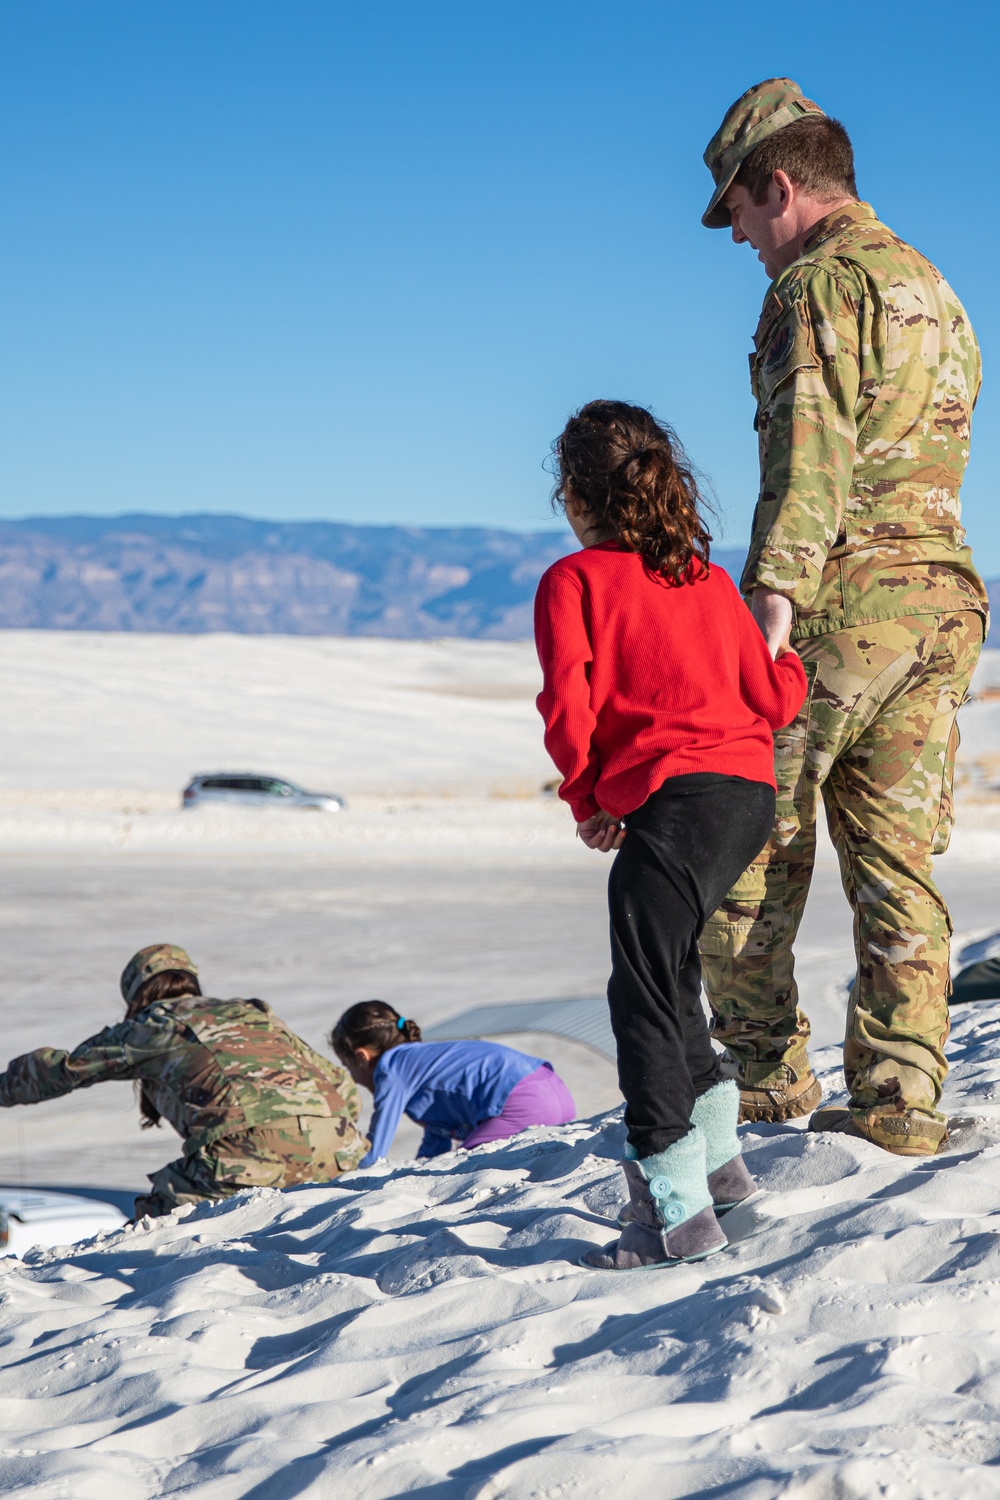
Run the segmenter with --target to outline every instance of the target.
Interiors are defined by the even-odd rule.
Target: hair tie
[[[401,1031],[405,1028],[406,1022],[406,1017],[399,1016],[397,1022],[397,1029]]]

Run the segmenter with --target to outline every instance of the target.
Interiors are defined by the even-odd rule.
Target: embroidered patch
[[[766,351],[763,362],[763,370],[766,375],[772,375],[781,369],[787,361],[791,352],[794,336],[792,324],[786,322],[779,330]]]
[[[820,368],[820,362],[816,352],[813,334],[804,302],[797,302],[781,319],[770,326],[754,360],[753,383],[754,393],[762,407],[768,403],[774,391],[798,370],[806,368]]]

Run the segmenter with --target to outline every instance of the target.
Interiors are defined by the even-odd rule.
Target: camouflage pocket
[[[932,842],[931,852],[934,856],[945,853],[949,845],[955,819],[953,793],[955,767],[961,736],[956,712],[948,738],[942,773],[942,783],[939,804],[939,815]]]
[[[731,889],[722,905],[708,920],[699,938],[699,945],[707,987],[712,997],[713,1006],[723,1016],[726,1012],[728,999],[749,991],[772,995],[787,990],[791,978],[784,944],[787,922],[783,896],[787,866],[752,863]]]
[[[335,1155],[336,1164],[340,1172],[355,1170],[370,1148],[370,1143],[368,1139],[362,1136],[350,1148],[338,1151]]]
[[[744,965],[763,959],[774,950],[774,922],[767,918],[728,920],[723,911],[715,914],[706,925],[699,939],[699,948],[703,959],[711,960],[715,969],[721,974],[738,962]]]
[[[769,1032],[787,1000],[791,978],[789,959],[784,940],[785,928],[780,912],[751,919],[728,920],[724,911],[719,911],[706,925],[699,940],[705,984],[713,1013],[712,1030],[718,1040],[727,1044],[736,1038]]]
[[[368,1150],[368,1142],[344,1116],[304,1118],[301,1123],[307,1132],[311,1150],[310,1171],[312,1181],[330,1180],[344,1171],[354,1170]]]
[[[776,785],[776,808],[773,842],[780,847],[786,847],[794,840],[800,829],[802,801],[805,791],[806,756],[814,690],[818,664],[814,661],[802,661],[808,684],[807,696],[794,722],[774,735],[774,756]]]
[[[709,958],[717,968],[723,969],[732,964],[739,964],[741,974],[758,965],[766,965],[770,974],[774,956],[783,952],[784,917],[782,911],[773,909],[775,903],[769,903],[772,907],[770,914],[736,921],[726,920],[724,913],[716,913],[706,926],[699,939],[699,948],[703,956]]]

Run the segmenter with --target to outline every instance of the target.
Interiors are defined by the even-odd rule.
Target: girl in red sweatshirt
[[[536,642],[545,682],[537,704],[545,722],[545,745],[563,777],[560,796],[570,804],[580,838],[592,849],[617,852],[609,878],[612,966],[608,994],[628,1136],[624,1166],[630,1197],[620,1240],[584,1259],[598,1268],[617,1269],[703,1258],[728,1243],[715,1215],[755,1191],[736,1137],[738,1085],[722,1076],[702,1006],[698,939],[704,925],[770,835],[775,809],[772,732],[790,723],[806,697],[806,673],[786,642],[775,662],[729,575],[709,563],[709,535],[699,515],[697,485],[675,440],[646,410],[620,402],[594,401],[570,420],[556,445],[560,481],[554,494],[583,548],[551,566],[539,584],[535,609]]]

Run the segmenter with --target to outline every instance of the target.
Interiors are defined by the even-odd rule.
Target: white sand
[[[2,789],[79,793],[154,792],[175,806],[187,778],[200,771],[249,769],[289,777],[314,790],[356,793],[533,793],[553,772],[542,746],[533,700],[541,683],[531,643],[363,640],[286,637],[129,635],[115,633],[0,631],[0,698],[11,734],[6,738],[0,781]]]
[[[0,1486],[36,1500],[195,1494],[202,1500],[353,1496],[501,1497],[707,1494],[842,1500],[997,1494],[1000,1320],[995,1238],[1000,1229],[1000,1005],[957,1011],[948,1108],[970,1119],[941,1158],[908,1164],[862,1144],[810,1137],[795,1125],[747,1134],[750,1161],[769,1195],[729,1220],[735,1248],[701,1267],[619,1276],[582,1271],[575,1256],[613,1233],[602,1215],[618,1207],[621,1128],[615,1116],[419,1167],[398,1162],[336,1188],[250,1195],[192,1216],[0,1271]],[[573,842],[567,810],[536,790],[553,773],[541,749],[533,653],[527,645],[13,633],[0,635],[6,732],[0,774],[0,928],[5,958],[4,1021],[8,1055],[45,1043],[70,1046],[120,1014],[116,974],[135,946],[167,938],[189,945],[215,993],[261,993],[317,1047],[344,1004],[379,993],[428,1024],[481,1003],[602,992],[607,970],[602,860]],[[170,1132],[139,1133],[128,1087],[107,1086],[0,1118],[0,1178],[102,1189],[141,1189],[143,1174],[177,1153]],[[1000,929],[995,867],[1000,854],[1000,700],[984,698],[963,711],[963,824],[938,870],[965,946]],[[821,1043],[838,1037],[852,965],[849,922],[830,853],[824,849],[799,947],[798,977]],[[345,816],[182,814],[178,794],[192,771],[243,767],[282,774],[350,798]],[[556,1062],[588,1111],[614,1100],[613,1067],[581,1047],[529,1035],[513,1039]],[[979,683],[1000,682],[1000,652],[988,655]],[[840,1087],[836,1050],[822,1055],[832,1088]]]
[[[575,1261],[588,1245],[606,1241],[621,1198],[617,1118],[540,1131],[465,1156],[350,1175],[340,1187],[261,1192],[61,1253],[36,1252],[0,1271],[2,1460],[7,1495],[128,1500],[193,1493],[201,1500],[333,1496],[556,1497],[729,1495],[853,1500],[996,1496],[1000,1389],[1000,1005],[967,1008],[953,1035],[951,1108],[968,1116],[949,1154],[926,1162],[895,1159],[864,1143],[814,1137],[794,1126],[747,1131],[744,1145],[765,1194],[725,1220],[733,1248],[700,1265],[620,1275],[585,1271]]]

